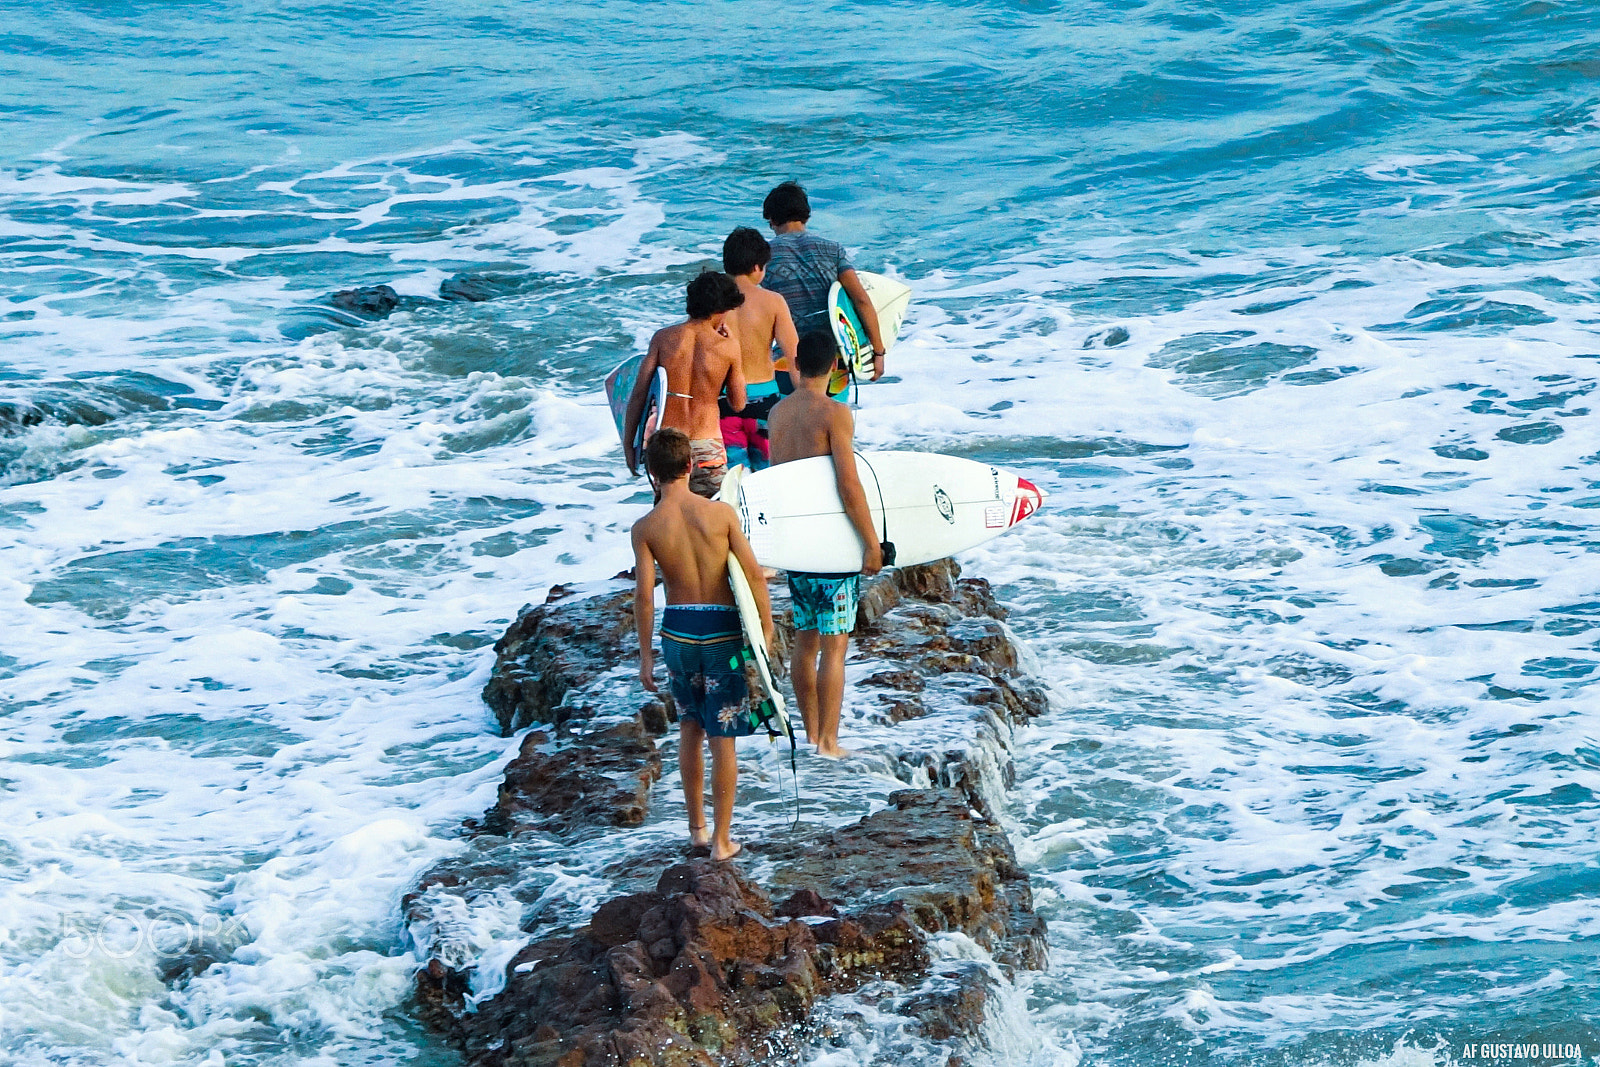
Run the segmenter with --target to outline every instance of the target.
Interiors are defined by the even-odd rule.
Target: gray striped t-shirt
[[[774,235],[770,242],[772,254],[762,286],[783,296],[787,303],[797,331],[802,336],[813,330],[829,330],[828,313],[828,292],[843,271],[853,269],[844,247],[840,244],[804,231]]]

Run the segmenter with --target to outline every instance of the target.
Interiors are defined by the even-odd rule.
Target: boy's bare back
[[[872,575],[882,568],[882,550],[876,535],[855,460],[853,432],[855,424],[849,408],[828,397],[825,391],[827,377],[802,378],[799,388],[776,405],[769,416],[770,450],[772,467],[794,461],[823,456],[832,457],[840,500],[863,548],[862,574]]]
[[[739,343],[729,333],[720,333],[706,320],[691,320],[659,330],[653,337],[640,377],[644,379],[653,372],[653,365],[663,366],[667,372],[669,394],[663,415],[662,425],[680,429],[692,440],[721,439],[717,398],[726,383],[731,401],[736,398],[741,408],[744,402],[744,379]]]
[[[797,338],[786,300],[780,294],[741,281],[740,288],[745,296],[745,303],[730,313],[727,321],[740,348],[743,373],[747,384],[757,384],[772,380],[774,376],[772,346],[777,341],[786,352],[793,352]]]
[[[853,447],[853,419],[849,408],[819,392],[800,389],[781,400],[773,409],[768,420],[772,465],[776,465],[797,460],[834,454],[837,442],[847,454]]]
[[[632,527],[636,554],[642,545],[660,568],[665,585],[668,604],[735,604],[728,580],[728,559],[733,546],[732,532],[739,530],[737,516],[729,505],[685,493],[668,496]]]

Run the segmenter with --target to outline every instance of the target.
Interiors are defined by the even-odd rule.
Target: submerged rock
[[[335,307],[370,319],[381,319],[393,312],[400,303],[400,297],[394,289],[386,284],[334,292],[328,300]]]
[[[1082,349],[1090,349],[1098,347],[1109,348],[1117,347],[1129,341],[1130,335],[1128,330],[1124,327],[1119,325],[1091,333],[1085,339],[1082,345]]]
[[[442,300],[454,302],[484,302],[500,296],[516,292],[525,283],[524,279],[506,275],[462,273],[445,280],[440,284],[439,295]]]

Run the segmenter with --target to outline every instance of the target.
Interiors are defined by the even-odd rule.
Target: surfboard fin
[[[1008,525],[1015,525],[1035,513],[1043,505],[1044,493],[1030,481],[1019,477],[1011,517]]]

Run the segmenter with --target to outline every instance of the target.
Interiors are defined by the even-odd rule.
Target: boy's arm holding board
[[[730,338],[723,347],[730,364],[721,385],[731,407],[736,411],[742,410],[748,402],[746,377],[744,373],[742,357],[737,341]]]
[[[770,294],[775,298],[772,302],[774,310],[773,336],[781,353],[777,361],[777,368],[793,374],[797,373],[794,361],[798,346],[798,333],[786,301],[777,294]]]
[[[633,443],[643,414],[645,400],[659,363],[659,351],[657,338],[653,337],[639,370],[629,397],[622,437],[625,461],[631,476],[638,476],[641,459],[635,452]]]
[[[884,363],[886,347],[881,337],[879,321],[875,307],[856,271],[852,267],[839,272],[839,283],[851,300],[860,321],[868,336],[874,355],[872,381],[881,378],[884,372]]]
[[[882,570],[882,553],[877,533],[872,523],[870,510],[857,468],[853,443],[853,417],[849,408],[837,403],[830,412],[829,443],[834,466],[838,491],[846,514],[863,544],[863,562],[861,573],[869,577]]]

